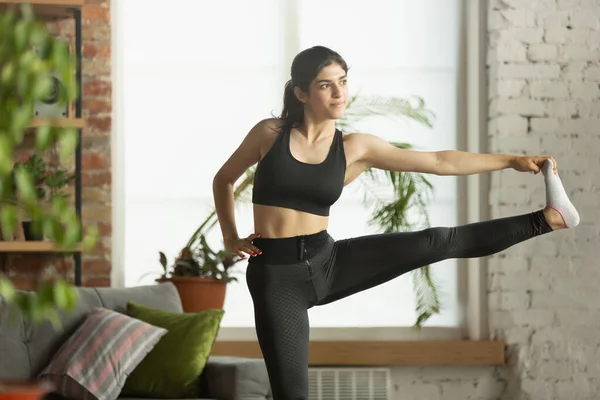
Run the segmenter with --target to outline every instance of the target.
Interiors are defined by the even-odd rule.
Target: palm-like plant
[[[370,225],[375,226],[382,232],[390,232],[407,231],[425,228],[430,226],[427,208],[429,196],[434,188],[423,174],[368,169],[358,182],[364,186],[364,205],[371,208],[372,215]],[[401,117],[408,118],[431,128],[433,113],[426,109],[422,98],[404,99],[395,97],[365,96],[356,95],[350,99],[345,117],[338,122],[338,127],[344,131],[358,132],[354,124],[367,118],[380,117]],[[421,327],[433,314],[440,311],[439,291],[428,264],[412,272],[414,290],[416,297],[417,327]],[[378,188],[389,188],[391,184],[393,195],[391,200],[378,196]],[[392,142],[396,147],[407,149],[412,148],[411,144]],[[409,214],[414,210],[419,218],[415,221],[411,221]]]
[[[428,199],[433,190],[431,183],[422,174],[384,171],[369,168],[357,181],[364,189],[364,205],[372,210],[369,224],[382,232],[393,232],[413,230],[430,226],[427,208]],[[405,99],[393,97],[369,96],[355,95],[350,99],[344,117],[335,123],[341,131],[360,132],[354,125],[368,118],[385,116],[408,118],[431,128],[433,114],[425,108],[424,102],[421,98]],[[435,313],[439,313],[440,307],[439,291],[428,264],[412,272],[414,290],[416,295],[416,305],[417,319],[414,326],[420,327]],[[203,238],[218,222],[214,209],[187,242],[186,248],[201,247]],[[252,166],[234,188],[234,199],[244,201],[249,201],[256,166]],[[382,189],[389,193],[391,188],[393,195],[391,199],[378,195]],[[392,142],[398,148],[412,148],[410,144]],[[409,215],[414,210],[419,218],[413,222]]]

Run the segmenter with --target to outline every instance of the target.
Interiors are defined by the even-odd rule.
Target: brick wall
[[[84,286],[110,286],[111,224],[111,166],[110,145],[111,123],[111,66],[110,59],[111,43],[110,0],[87,0],[82,13],[83,67],[83,111],[86,127],[83,134],[82,153],[82,179],[83,183],[82,200],[84,225],[95,224],[100,230],[102,238],[95,251],[84,255],[83,278]],[[39,280],[57,273],[63,273],[72,278],[72,258],[50,258],[38,255],[12,255],[6,261],[7,273],[20,289],[33,289]],[[74,34],[74,25],[72,21],[49,22],[48,27],[53,35],[64,38],[72,38]]]
[[[595,174],[600,164],[600,2],[591,0],[544,0],[512,1],[493,1],[489,11],[490,150],[496,152],[546,153],[556,156],[563,182],[582,216],[582,223],[577,229],[558,232],[526,243],[493,258],[489,272],[490,314],[493,333],[507,341],[510,353],[509,368],[501,372],[508,384],[503,399],[591,399],[600,396],[600,380],[598,362],[600,294],[596,294],[600,279],[597,257],[599,241],[600,201],[600,180]],[[543,181],[538,178],[507,171],[492,175],[491,206],[493,217],[501,217],[533,209],[545,203]]]
[[[552,399],[600,399],[600,295],[597,290],[600,285],[600,179],[597,174],[600,169],[600,0],[488,0],[489,134],[491,152],[538,154],[551,154],[558,160],[561,178],[582,216],[582,224],[574,230],[557,232],[514,247],[490,259],[489,278],[490,321],[492,334],[507,341],[509,359],[506,368],[470,367],[393,368],[397,400],[450,399],[482,399],[525,400]],[[493,173],[490,200],[492,217],[502,217],[531,211],[545,204],[543,180],[539,177],[507,170]]]
[[[82,13],[83,23],[82,29],[83,49],[83,105],[86,128],[84,132],[82,162],[83,176],[82,208],[84,222],[96,224],[101,232],[101,240],[95,252],[85,255],[83,270],[83,283],[87,286],[110,286],[111,254],[111,183],[112,179],[111,162],[111,97],[112,93],[111,78],[111,41],[110,0],[87,0]]]

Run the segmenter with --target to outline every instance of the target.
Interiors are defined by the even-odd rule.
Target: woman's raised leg
[[[579,222],[579,215],[566,194],[558,176],[554,175],[552,163],[547,161],[543,169],[546,185],[547,208],[521,215],[490,220],[454,227],[436,227],[414,232],[408,232],[377,234],[337,241],[334,246],[334,255],[325,269],[327,293],[317,304],[325,304],[378,285],[418,268],[447,259],[484,257],[497,253],[519,243],[562,227],[575,227]]]

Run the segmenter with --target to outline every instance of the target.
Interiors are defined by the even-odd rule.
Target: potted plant
[[[58,197],[68,198],[68,195],[62,191],[74,179],[74,175],[66,170],[56,166],[49,165],[40,154],[34,153],[28,157],[25,161],[16,162],[13,169],[13,178],[19,169],[23,169],[27,171],[33,179],[33,183],[38,202],[40,204],[52,204],[53,200]],[[41,226],[34,224],[29,216],[24,216],[21,223],[25,240],[34,241],[44,240],[45,235]],[[16,205],[17,187],[13,185],[14,194],[11,202]]]
[[[204,235],[199,235],[197,247],[190,243],[182,249],[172,265],[168,265],[167,257],[163,252],[159,252],[159,259],[164,271],[163,275],[156,281],[160,283],[170,281],[175,285],[181,298],[184,312],[199,312],[209,309],[222,309],[224,305],[227,283],[238,280],[231,273],[231,267],[242,259],[223,250],[215,251],[210,247]]]
[[[84,234],[81,223],[74,209],[64,196],[57,196],[46,202],[40,202],[33,174],[26,168],[15,168],[15,151],[24,141],[26,132],[31,131],[34,104],[48,97],[52,89],[52,73],[59,75],[65,86],[66,94],[64,101],[70,102],[77,98],[78,87],[74,77],[74,58],[70,56],[67,45],[49,35],[43,23],[36,20],[31,6],[23,4],[16,13],[12,8],[0,15],[0,226],[4,234],[12,235],[17,228],[19,215],[25,214],[31,217],[32,222],[43,228],[49,239],[62,248],[71,249],[82,242],[84,249],[89,249],[97,242],[98,230],[94,227]],[[56,327],[60,326],[59,313],[73,310],[77,303],[77,290],[63,280],[43,282],[35,292],[18,291],[9,278],[0,270],[0,302],[22,314],[24,318],[36,323],[48,320]],[[78,139],[77,131],[41,123],[34,132],[36,150],[41,153],[58,144],[60,160],[66,160],[73,153]],[[2,380],[0,384],[0,400],[35,399],[42,397],[49,389],[43,382],[18,382]]]
[[[377,227],[382,232],[397,232],[430,227],[427,209],[427,202],[434,188],[423,174],[384,171],[369,169],[357,180],[364,190],[364,205],[371,210],[370,224]],[[425,106],[423,99],[416,97],[408,99],[393,97],[370,96],[357,94],[350,99],[344,117],[336,122],[337,127],[343,131],[361,132],[356,123],[363,123],[366,119],[380,116],[406,118],[431,128],[433,115]],[[426,265],[412,272],[413,286],[416,296],[416,305],[417,319],[414,326],[420,327],[434,314],[440,311],[439,289],[431,271],[430,266]],[[216,212],[214,209],[192,235],[186,246],[203,248],[206,234],[218,224]],[[234,189],[234,199],[239,200],[248,199],[252,188],[256,166],[252,166],[246,172]],[[384,199],[377,195],[381,189],[388,189],[391,185],[394,195],[392,200]],[[411,144],[391,142],[396,146],[402,148],[412,148]],[[418,218],[412,221],[409,215],[415,209]]]

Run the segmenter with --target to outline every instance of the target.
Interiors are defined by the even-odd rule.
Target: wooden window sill
[[[436,340],[432,341],[311,341],[309,348],[309,366],[368,365],[503,365],[505,361],[505,347],[503,341],[486,341],[464,340],[449,341],[445,340]],[[211,355],[235,356],[253,358],[262,358],[262,354],[256,341],[231,341],[219,340],[215,342]]]

